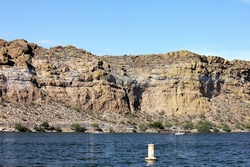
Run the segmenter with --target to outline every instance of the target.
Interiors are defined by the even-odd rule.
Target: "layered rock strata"
[[[162,115],[162,119],[169,121],[178,118],[181,123],[189,120],[196,121],[201,119],[205,119],[217,124],[228,122],[232,125],[241,122],[250,122],[250,62],[239,60],[229,61],[220,57],[212,56],[208,57],[187,51],[180,51],[163,54],[142,55],[106,56],[98,57],[82,49],[75,48],[74,46],[59,46],[48,49],[43,48],[33,43],[29,43],[25,40],[16,40],[8,42],[4,40],[0,40],[0,81],[1,119],[10,124],[15,121],[8,121],[9,117],[4,106],[11,104],[16,105],[20,104],[29,106],[34,105],[38,106],[37,111],[40,111],[39,106],[46,105],[51,102],[64,105],[67,108],[74,109],[83,113],[99,113],[105,116],[105,113],[112,113],[124,116],[127,114],[137,114],[148,115],[154,120],[158,119],[155,115]],[[48,109],[47,113],[41,112],[35,112],[38,114],[44,114],[53,115],[53,110]],[[26,121],[33,122],[32,117],[27,117]],[[110,120],[106,118],[109,121],[119,123],[118,120]],[[145,121],[148,119],[142,117],[140,121]],[[67,122],[74,121],[73,117]],[[54,118],[47,118],[52,122]],[[46,118],[37,121],[44,121]],[[17,119],[15,122],[22,121]],[[82,119],[86,119],[83,115]]]

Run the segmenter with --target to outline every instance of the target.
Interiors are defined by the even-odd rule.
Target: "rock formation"
[[[86,121],[90,119],[89,115],[94,114],[101,115],[98,120],[103,122],[104,117],[107,122],[119,124],[122,118],[129,114],[140,115],[137,121],[145,122],[159,119],[170,122],[183,123],[190,121],[196,122],[203,119],[208,120],[219,126],[223,123],[229,123],[232,127],[236,125],[250,122],[250,62],[239,60],[229,61],[220,57],[199,55],[185,50],[163,54],[128,56],[96,56],[82,49],[78,49],[73,46],[59,46],[48,49],[43,48],[33,43],[29,43],[25,40],[16,40],[8,42],[0,39],[0,126],[11,126],[15,122],[35,123],[47,120],[56,124],[69,124],[75,121]],[[63,111],[56,114],[59,109]],[[117,115],[114,119],[112,116]]]

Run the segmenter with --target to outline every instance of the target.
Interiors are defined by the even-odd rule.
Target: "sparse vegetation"
[[[115,130],[111,127],[109,127],[109,133],[115,133]]]
[[[146,123],[140,123],[138,126],[138,127],[141,132],[145,132],[147,128],[148,127],[144,124]]]
[[[187,122],[184,126],[184,129],[189,130],[187,129],[191,130],[189,129],[193,129],[194,126],[192,122],[191,121]]]
[[[248,124],[245,124],[245,128],[250,129],[250,123],[246,123]]]
[[[98,123],[91,123],[90,126],[91,126],[95,129],[93,130],[102,131],[102,129],[100,128]]]
[[[39,125],[35,125],[33,129],[38,132],[55,131],[54,130],[58,132],[60,131],[59,128],[60,128],[58,125],[57,130],[55,127],[48,125],[50,124],[46,121],[43,122]]]
[[[200,121],[197,126],[197,131],[200,133],[211,133],[210,129],[212,128],[212,123],[211,123],[207,121]]]
[[[151,123],[150,122],[148,126],[151,128],[158,129],[164,129],[164,128],[163,124],[159,121]]]
[[[219,133],[220,132],[218,128],[213,128],[213,132],[215,133]]]
[[[74,131],[79,133],[80,132],[85,132],[86,130],[86,128],[81,126],[81,125],[77,123],[74,123],[70,125],[70,129],[74,130]]]
[[[32,131],[28,128],[19,123],[16,123],[14,127],[14,128],[20,132],[30,132]]]
[[[173,126],[170,122],[166,122],[164,126],[167,128],[171,128]]]
[[[224,123],[222,127],[223,131],[227,132],[231,132],[231,130],[229,126],[227,125],[229,124]]]

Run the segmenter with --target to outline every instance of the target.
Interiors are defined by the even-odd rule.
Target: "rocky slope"
[[[181,126],[188,122],[197,123],[201,120],[206,120],[212,123],[216,127],[220,128],[225,123],[229,125],[232,130],[243,129],[250,121],[250,62],[238,60],[228,61],[220,57],[199,55],[188,51],[180,51],[154,55],[120,56],[106,56],[98,57],[82,49],[78,49],[73,46],[58,46],[50,49],[46,49],[24,40],[16,40],[8,42],[0,39],[0,127],[12,127],[18,122],[30,127],[45,121],[66,128],[72,123],[76,122],[88,126],[94,122],[99,123],[105,132],[111,128],[117,131],[125,131],[138,130],[139,123],[147,123],[158,121],[165,123],[170,123],[176,126]]]

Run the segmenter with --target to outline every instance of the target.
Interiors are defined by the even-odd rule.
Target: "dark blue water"
[[[182,136],[176,136],[169,134],[91,134],[69,133],[0,133],[0,166],[94,166],[119,166],[123,167],[130,166],[202,166],[250,166],[250,133],[207,134],[190,134]],[[147,157],[147,144],[155,143],[155,156],[159,159],[152,165],[144,161],[144,158]]]

